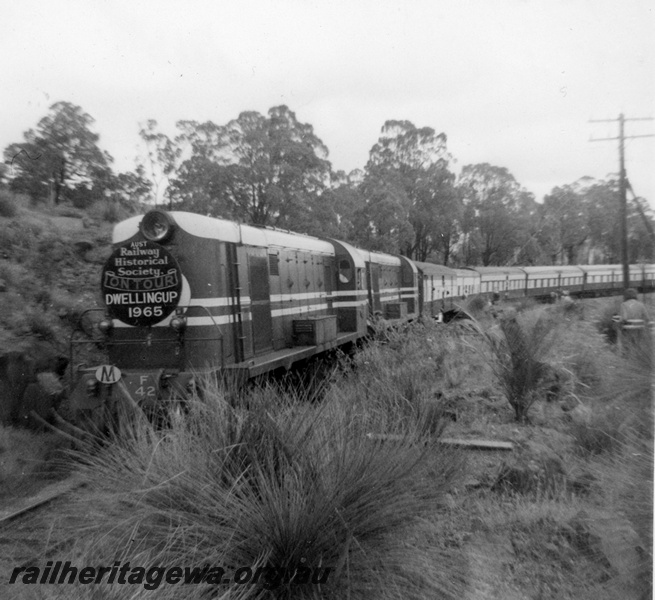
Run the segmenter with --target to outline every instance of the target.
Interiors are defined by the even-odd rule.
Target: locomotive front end
[[[137,405],[147,413],[156,413],[182,400],[196,388],[193,369],[189,368],[187,311],[190,297],[189,282],[180,265],[192,248],[180,232],[172,214],[154,209],[141,218],[136,217],[118,225],[114,233],[114,250],[102,269],[100,285],[104,314],[97,326],[95,342],[106,350],[107,364],[88,366],[80,365],[77,369],[78,380],[69,398],[75,421],[92,421],[100,424],[107,420],[107,413],[116,414],[120,404]]]

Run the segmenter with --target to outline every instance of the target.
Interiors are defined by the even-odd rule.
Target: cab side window
[[[340,259],[338,266],[338,277],[340,283],[351,283],[353,276],[353,271],[352,267],[350,263],[347,259]]]

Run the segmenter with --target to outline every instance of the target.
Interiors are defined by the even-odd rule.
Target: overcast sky
[[[655,117],[655,2],[648,0],[243,0],[14,1],[0,0],[2,23],[0,42],[0,149],[22,140],[23,131],[35,126],[54,102],[64,100],[79,105],[95,119],[101,147],[114,157],[116,170],[133,170],[139,149],[138,123],[155,118],[164,132],[174,136],[176,120],[186,119],[223,124],[249,109],[265,114],[270,107],[285,104],[327,144],[334,169],[362,169],[386,119],[405,120],[446,133],[457,168],[482,161],[505,167],[539,200],[555,186],[571,183],[583,176],[601,177],[618,170],[618,141],[590,142],[590,138],[617,137],[618,123],[589,123],[589,119],[616,119],[621,112],[627,117]],[[629,140],[626,145],[626,167],[634,189],[655,207],[655,137]],[[655,133],[655,121],[627,123],[626,135]]]

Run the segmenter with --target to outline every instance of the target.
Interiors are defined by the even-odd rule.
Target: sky
[[[402,120],[446,134],[455,171],[470,163],[487,163],[505,168],[540,201],[555,187],[572,183],[584,176],[600,178],[619,171],[619,141],[589,141],[619,136],[619,122],[589,122],[595,120],[655,117],[655,3],[651,0],[129,0],[20,0],[0,0],[2,23],[0,39],[0,149],[23,138],[58,100],[76,104],[95,119],[93,130],[100,134],[99,146],[113,155],[115,171],[133,170],[140,152],[139,124],[154,118],[163,132],[174,137],[176,120],[212,121],[221,126],[249,109],[265,114],[271,107],[286,104],[328,147],[333,168],[347,172],[364,166],[386,120]],[[655,136],[625,140],[626,169],[634,191],[655,206]],[[655,134],[655,121],[627,121],[625,136]]]

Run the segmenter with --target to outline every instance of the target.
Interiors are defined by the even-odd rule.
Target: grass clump
[[[354,372],[338,387],[342,391],[346,390],[351,400],[361,406],[363,410],[373,415],[382,431],[393,432],[398,428],[421,425],[431,437],[438,437],[446,424],[445,413],[450,398],[454,397],[463,386],[471,382],[471,364],[461,361],[463,326],[455,322],[448,325],[427,322],[414,324],[405,331],[386,330],[383,343],[372,344],[356,355],[354,361]]]
[[[554,322],[542,311],[533,321],[519,319],[514,316],[501,319],[497,330],[486,334],[490,353],[490,365],[507,399],[514,411],[516,422],[527,422],[529,408],[539,397],[543,389],[544,378],[549,373],[549,366],[544,360],[553,343],[554,335]]]
[[[171,427],[160,431],[140,418],[99,453],[78,456],[90,488],[60,516],[62,540],[85,540],[74,550],[88,564],[111,564],[115,559],[137,565],[215,565],[231,571],[241,566],[278,568],[292,575],[308,568],[329,575],[322,585],[301,585],[269,577],[250,585],[164,585],[157,590],[157,598],[196,598],[202,592],[215,597],[264,598],[389,598],[460,597],[455,577],[444,555],[444,568],[416,569],[426,563],[424,548],[412,543],[412,534],[447,489],[454,476],[454,463],[445,459],[439,471],[432,462],[428,471],[426,457],[440,451],[419,442],[420,434],[408,428],[402,438],[392,443],[367,438],[372,421],[349,403],[326,399],[320,406],[300,404],[270,388],[257,391],[244,400],[229,400],[218,387],[209,387],[202,399],[191,400],[185,418],[170,417]],[[119,591],[106,588],[109,595]]]

